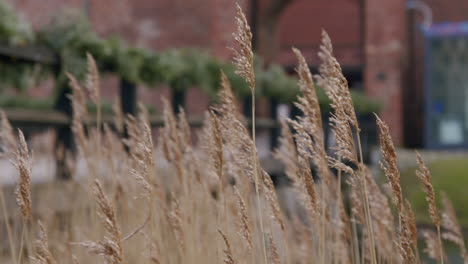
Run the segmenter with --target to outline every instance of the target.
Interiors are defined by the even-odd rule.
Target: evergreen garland
[[[8,62],[0,62],[0,89],[4,87],[22,90],[26,89],[43,77],[55,75],[57,86],[56,93],[67,87],[67,79],[65,73],[70,72],[78,78],[84,78],[86,70],[86,52],[91,53],[99,65],[101,71],[115,74],[128,81],[137,84],[142,84],[152,87],[157,87],[161,84],[166,84],[172,89],[180,91],[196,86],[214,99],[219,86],[220,68],[224,71],[231,83],[234,91],[239,97],[249,96],[249,90],[244,80],[234,73],[234,68],[232,64],[220,60],[206,52],[194,49],[172,49],[157,53],[139,48],[129,47],[118,38],[101,38],[93,32],[87,19],[80,15],[70,14],[54,19],[49,26],[36,32],[31,31],[30,26],[16,15],[10,6],[0,0],[0,45],[8,45],[17,47],[26,46],[33,46],[46,47],[60,58],[58,70],[54,65],[39,65],[20,61]],[[255,58],[255,69],[257,88],[257,97],[276,98],[279,102],[286,103],[292,102],[298,94],[298,89],[296,79],[288,75],[280,65],[271,65],[265,68],[260,58]],[[367,112],[378,111],[380,104],[359,93],[355,93],[356,107]],[[320,101],[325,108],[328,104],[326,96],[320,96]]]

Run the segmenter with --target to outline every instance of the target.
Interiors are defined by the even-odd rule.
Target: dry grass
[[[69,202],[66,208],[58,211],[46,210],[34,211],[35,202],[30,187],[32,156],[20,131],[18,140],[5,117],[1,112],[0,148],[11,157],[18,171],[17,195],[20,214],[8,215],[2,191],[2,227],[7,231],[9,246],[3,248],[0,260],[4,263],[216,263],[420,263],[417,242],[418,232],[411,207],[401,192],[395,149],[386,124],[378,118],[381,148],[384,160],[382,166],[391,187],[390,196],[385,194],[363,162],[359,137],[360,131],[347,83],[335,58],[329,36],[324,32],[319,55],[322,61],[319,74],[314,80],[300,51],[293,50],[299,61],[297,70],[301,92],[296,104],[304,114],[296,120],[283,121],[280,145],[273,156],[284,165],[286,177],[291,180],[300,208],[287,214],[282,210],[271,178],[260,165],[255,144],[255,132],[250,134],[239,111],[227,78],[221,73],[219,103],[207,111],[203,132],[196,136],[188,125],[183,108],[177,116],[168,102],[164,101],[164,127],[158,131],[159,139],[154,145],[147,113],[141,106],[139,116],[123,117],[121,110],[115,106],[115,130],[108,124],[98,125],[99,129],[86,126],[88,115],[84,106],[88,99],[100,105],[99,78],[94,60],[88,55],[89,68],[87,80],[83,86],[69,74],[74,112],[72,127],[79,154],[85,160],[88,176],[85,180],[71,182],[78,198]],[[418,154],[420,169],[417,174],[422,181],[428,196],[429,212],[439,234],[430,229],[419,233],[427,240],[427,255],[439,262],[445,261],[441,237],[459,245],[463,259],[468,259],[461,231],[449,201],[444,198],[444,211],[440,222],[428,169]],[[235,62],[239,73],[249,83],[254,99],[255,85],[251,46],[251,32],[240,7],[238,13],[238,32],[234,35],[239,47],[235,51]],[[325,150],[321,117],[314,82],[324,87],[332,102],[333,113],[330,120],[337,143],[334,154],[329,156]],[[45,226],[29,219],[39,219]],[[49,206],[60,201],[49,200]]]

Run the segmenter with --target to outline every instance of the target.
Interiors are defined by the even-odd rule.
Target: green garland
[[[60,71],[56,72],[52,65],[35,65],[28,63],[0,63],[0,83],[4,86],[23,90],[30,86],[41,77],[55,75],[57,83],[56,93],[67,87],[66,73],[70,72],[78,78],[84,78],[86,71],[86,52],[92,54],[102,71],[113,73],[130,82],[155,87],[161,84],[165,84],[177,91],[183,91],[191,87],[196,86],[211,97],[214,98],[219,87],[220,69],[224,71],[231,83],[234,91],[241,98],[250,95],[249,88],[243,79],[236,74],[233,64],[222,61],[206,52],[194,49],[172,49],[157,53],[139,48],[128,47],[118,38],[100,38],[93,32],[86,18],[82,16],[70,14],[55,19],[49,26],[34,33],[30,29],[29,25],[15,15],[11,8],[4,1],[0,0],[0,42],[12,45],[31,45],[45,47],[60,57]],[[257,97],[276,98],[279,102],[286,103],[292,102],[298,94],[298,88],[296,79],[288,75],[280,65],[271,65],[266,69],[260,58],[255,58],[255,70],[257,89]],[[357,99],[357,106],[366,105],[360,110],[371,111],[378,111],[379,104],[358,93],[353,93]],[[319,102],[327,102],[326,97],[321,96]]]
[[[12,45],[22,45],[33,41],[34,35],[29,24],[23,19],[18,16],[15,12],[12,7],[2,0],[0,2],[0,41]]]

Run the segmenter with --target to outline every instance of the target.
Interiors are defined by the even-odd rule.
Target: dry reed
[[[218,230],[219,234],[220,234],[224,241],[226,248],[224,251],[225,255],[224,262],[226,264],[233,264],[237,263],[235,262],[233,254],[230,243],[226,235],[219,229]]]
[[[105,194],[101,183],[96,179],[94,182],[94,193],[97,205],[98,205],[98,213],[101,219],[106,234],[103,240],[96,242],[91,241],[75,243],[88,249],[89,253],[99,255],[105,257],[106,263],[113,264],[118,264],[123,263],[123,254],[121,233],[116,214],[115,209],[108,197]]]
[[[443,206],[442,221],[442,227],[444,228],[444,232],[442,233],[442,237],[447,240],[452,242],[459,247],[461,256],[465,264],[468,263],[468,255],[466,249],[464,240],[462,230],[458,222],[456,215],[455,210],[451,202],[445,193],[442,193],[442,202]]]
[[[32,219],[31,191],[30,190],[31,186],[31,182],[32,162],[23,132],[20,130],[18,130],[19,134],[19,145],[15,153],[15,160],[13,163],[17,170],[19,175],[17,186],[15,192],[17,202],[21,210],[22,215],[24,220],[27,221]]]
[[[37,263],[40,264],[55,264],[57,263],[54,257],[51,252],[50,253],[49,246],[48,237],[45,229],[41,222],[39,220],[38,224],[39,230],[39,237],[37,241],[35,242],[36,248],[36,257],[32,259]]]
[[[319,55],[322,62],[319,75],[313,78],[305,58],[298,49],[292,49],[298,60],[297,74],[301,94],[295,104],[304,114],[295,120],[282,120],[280,144],[272,155],[285,166],[284,172],[294,191],[290,193],[292,202],[280,198],[285,194],[276,189],[270,176],[260,164],[255,138],[255,81],[250,29],[242,9],[238,7],[234,59],[237,72],[249,85],[252,98],[252,134],[249,133],[246,120],[237,109],[237,102],[227,78],[221,71],[218,103],[209,109],[201,132],[196,139],[182,108],[175,114],[169,102],[163,100],[164,127],[156,130],[160,140],[154,142],[148,111],[140,105],[138,116],[124,116],[115,99],[113,125],[101,123],[100,111],[96,128],[88,124],[87,99],[100,107],[99,76],[96,61],[88,54],[88,73],[83,87],[73,75],[68,75],[72,92],[73,117],[71,126],[78,151],[77,156],[86,161],[85,172],[92,181],[93,200],[88,194],[89,188],[78,179],[71,182],[73,189],[70,195],[80,195],[66,206],[66,211],[38,210],[38,217],[50,228],[47,233],[42,225],[38,223],[39,237],[33,250],[23,253],[38,263],[97,263],[101,257],[105,263],[298,263],[417,263],[421,261],[417,249],[418,232],[414,213],[402,193],[395,149],[388,126],[377,116],[383,161],[382,168],[390,183],[391,199],[398,211],[394,214],[389,200],[363,161],[360,140],[360,129],[347,82],[334,55],[330,37],[323,31]],[[0,112],[0,147],[7,156],[12,157],[20,176],[16,193],[24,224],[32,217],[30,182],[32,159],[23,134],[19,131],[19,145],[4,113]],[[430,173],[418,153],[418,176],[422,181],[428,198],[430,215],[439,232],[442,224],[444,239],[454,242],[459,247],[463,260],[468,260],[461,230],[450,202],[443,197],[444,211],[441,222],[435,203],[435,194],[430,181]],[[330,154],[325,147],[322,115],[316,92],[316,85],[324,88],[332,104],[331,126],[337,143]],[[440,235],[430,230],[419,233],[426,239],[428,256],[440,262],[445,260]],[[13,234],[6,220],[10,247],[9,258],[18,264],[27,258],[21,258],[23,245]],[[27,232],[21,238],[29,249],[33,249]],[[282,209],[283,203],[294,204],[287,214]],[[2,195],[3,211],[8,221],[5,202]],[[47,199],[48,206],[55,204]],[[335,176],[331,168],[338,170]]]
[[[428,209],[429,214],[437,230],[437,248],[440,252],[436,253],[438,254],[440,263],[444,263],[444,256],[442,243],[441,236],[441,223],[438,210],[437,209],[434,189],[432,185],[430,172],[424,162],[420,154],[416,152],[417,157],[417,161],[419,168],[416,172],[416,174],[421,181],[424,187],[424,191],[426,195],[426,200],[429,206]],[[433,237],[429,235],[426,235],[426,241],[430,241]],[[435,248],[431,247],[431,251]]]

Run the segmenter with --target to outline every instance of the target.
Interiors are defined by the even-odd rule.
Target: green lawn
[[[440,192],[444,191],[452,201],[456,210],[459,222],[464,228],[468,227],[468,157],[458,157],[454,158],[441,160],[430,163],[428,166],[432,174],[432,180],[438,202],[440,206]],[[401,184],[405,195],[411,203],[415,212],[416,216],[418,222],[430,223],[430,219],[427,210],[427,204],[425,200],[425,195],[422,189],[422,185],[417,177],[415,173],[416,166],[415,168],[405,170],[401,172]]]

